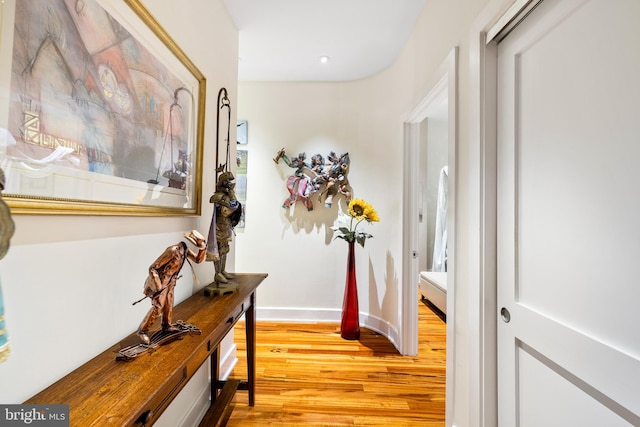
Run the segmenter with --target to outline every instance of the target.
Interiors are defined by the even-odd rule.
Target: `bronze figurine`
[[[169,246],[156,260],[149,268],[149,273],[144,285],[144,291],[145,297],[135,303],[149,297],[152,301],[152,307],[139,326],[137,334],[144,344],[150,344],[149,331],[158,316],[162,315],[162,330],[169,333],[179,332],[180,328],[172,323],[172,319],[174,300],[174,288],[185,261],[200,263],[206,258],[206,242],[203,236],[195,230],[184,234],[185,239],[198,248],[198,253],[192,251],[183,240],[175,245]]]
[[[231,171],[221,172],[218,178],[215,193],[210,197],[210,202],[214,204],[213,216],[208,237],[207,260],[214,263],[215,273],[213,282],[205,288],[205,295],[224,294],[235,291],[236,285],[230,281],[234,276],[226,271],[226,262],[234,227],[239,223],[242,212],[242,207],[235,194],[235,178]]]

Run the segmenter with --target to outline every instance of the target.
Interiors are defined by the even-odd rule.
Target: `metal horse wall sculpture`
[[[339,156],[332,151],[327,158],[328,162],[319,154],[312,156],[311,163],[306,163],[306,153],[300,153],[296,158],[288,158],[283,147],[273,160],[277,165],[281,159],[289,166],[297,170],[286,181],[286,186],[290,196],[283,202],[283,207],[288,208],[298,201],[302,202],[309,211],[313,210],[313,203],[311,198],[315,193],[319,193],[319,201],[324,200],[325,207],[330,208],[336,195],[343,194],[347,203],[351,200],[352,189],[349,183],[348,176],[350,164],[349,154],[345,153]]]

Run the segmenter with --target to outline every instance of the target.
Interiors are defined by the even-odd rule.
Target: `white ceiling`
[[[239,81],[349,81],[373,75],[386,68],[394,62],[412,30],[426,0],[223,0],[239,32]],[[331,59],[325,65],[319,61],[320,56],[327,56]]]

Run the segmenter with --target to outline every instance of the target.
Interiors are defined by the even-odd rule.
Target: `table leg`
[[[249,406],[255,406],[255,383],[256,361],[255,353],[256,349],[256,316],[255,291],[250,298],[251,303],[246,312],[246,346],[247,356],[248,390]]]
[[[218,344],[211,354],[210,359],[210,373],[211,377],[210,382],[211,404],[213,405],[216,400],[218,395],[219,373],[219,356],[220,358],[219,350],[219,346]]]

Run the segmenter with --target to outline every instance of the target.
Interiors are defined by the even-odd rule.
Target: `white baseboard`
[[[209,367],[206,362],[198,370],[162,414],[155,423],[154,426],[159,427],[190,427],[197,426],[206,413],[210,405],[209,382]]]
[[[193,427],[198,426],[204,417],[210,406],[210,391],[209,387],[200,388],[200,393],[196,395],[193,405],[189,411],[187,411],[183,419],[178,425],[178,427]]]
[[[220,359],[219,376],[221,380],[225,380],[229,377],[232,372],[238,361],[237,356],[237,347],[234,342],[223,355],[221,353]]]
[[[256,311],[256,316],[257,320],[283,322],[291,323],[296,322],[306,323],[323,322],[340,322],[341,316],[341,311],[334,309],[312,309],[306,308],[302,309],[296,308],[266,308],[258,307]]]

